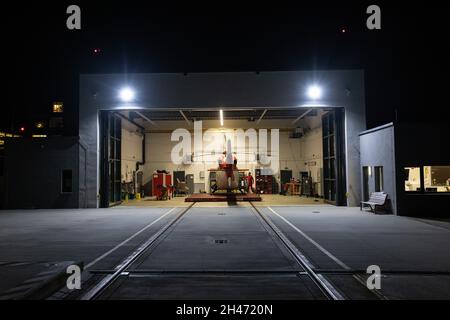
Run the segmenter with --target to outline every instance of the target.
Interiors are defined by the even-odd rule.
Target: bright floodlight
[[[309,87],[307,93],[309,97],[310,98],[314,100],[319,99],[321,98],[322,94],[322,90],[319,86],[315,85],[313,85]]]
[[[135,92],[131,89],[127,87],[122,89],[119,94],[120,99],[125,102],[129,102],[133,100],[134,100],[135,96]]]

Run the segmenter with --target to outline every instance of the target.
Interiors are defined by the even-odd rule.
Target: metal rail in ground
[[[114,268],[114,272],[106,276],[98,283],[81,296],[80,300],[93,300],[97,298],[119,278],[123,272],[125,272],[128,267],[138,259],[164,234],[177,222],[186,214],[188,210],[192,208],[195,204],[195,202],[187,207],[182,211],[173,219],[163,226],[158,232],[153,235],[146,241],[135,250],[126,258],[118,265]]]
[[[327,270],[319,269],[314,266],[309,262],[305,256],[305,261],[309,264],[313,272],[319,276],[323,278],[323,274],[346,274],[350,275],[360,284],[365,288],[369,290],[371,294],[373,294],[377,299],[384,300],[389,300],[388,297],[383,294],[380,290],[376,289],[370,290],[367,288],[366,281],[361,274],[366,274],[367,270],[354,270],[344,265],[344,270],[338,269]],[[298,252],[298,250],[295,245],[291,243]],[[383,274],[387,274],[390,272],[384,271]],[[269,222],[272,221],[267,217],[266,217]],[[396,271],[392,271],[393,274],[397,273]],[[265,215],[258,210],[260,214]],[[268,208],[273,211],[270,207]],[[280,232],[282,235],[281,231]]]
[[[275,233],[278,238],[289,251],[293,256],[299,265],[303,267],[307,274],[310,278],[326,297],[331,300],[345,300],[346,298],[324,277],[320,274],[316,273],[313,266],[309,261],[298,249],[280,230],[272,221],[251,202],[250,202],[258,218],[268,227]]]

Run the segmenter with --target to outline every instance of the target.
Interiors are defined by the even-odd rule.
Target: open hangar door
[[[100,111],[100,202],[100,206],[104,208],[120,204],[124,199],[124,194],[140,194],[142,185],[143,166],[145,162],[145,128],[136,123],[130,119],[128,111]]]
[[[196,121],[202,121],[202,131],[213,130],[224,132],[240,129],[279,129],[279,170],[270,174],[273,178],[270,186],[260,186],[255,183],[255,192],[260,192],[264,196],[283,193],[286,179],[299,182],[300,186],[299,190],[288,195],[316,197],[324,202],[336,205],[346,205],[344,121],[344,108],[291,108],[223,108],[223,126],[219,120],[220,109],[183,109],[177,108],[104,111],[100,112],[100,184],[101,206],[106,207],[122,203],[125,191],[135,195],[139,191],[145,199],[152,196],[152,176],[156,170],[167,171],[173,175],[173,183],[176,184],[175,175],[180,180],[184,178],[189,184],[189,193],[209,193],[208,170],[211,164],[178,165],[171,162],[171,152],[176,142],[171,141],[171,134],[177,129],[181,128],[192,132]],[[255,162],[239,159],[239,167],[248,169],[257,179],[264,167]],[[314,185],[312,190],[304,191],[302,183],[303,178],[308,178]],[[198,152],[193,148],[193,157],[198,156]]]
[[[330,110],[322,115],[322,128],[323,164],[323,193],[325,202],[340,206],[346,205],[346,184],[345,147],[344,108],[336,108]]]

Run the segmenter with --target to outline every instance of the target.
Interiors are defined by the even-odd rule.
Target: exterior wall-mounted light
[[[319,99],[322,97],[323,91],[322,93],[322,88],[316,85],[312,85],[308,87],[307,94],[310,99],[315,100]]]
[[[135,91],[128,87],[124,87],[126,88],[122,88],[119,93],[119,98],[124,102],[132,102],[135,98]]]

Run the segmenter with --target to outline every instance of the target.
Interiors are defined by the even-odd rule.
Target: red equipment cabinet
[[[172,178],[171,174],[159,173],[155,173],[153,174],[152,183],[152,196],[156,196],[158,200],[164,198],[164,194],[167,192],[167,196],[169,200],[172,196]]]
[[[171,186],[172,184],[172,175],[170,174],[165,174],[165,183],[167,186]]]

